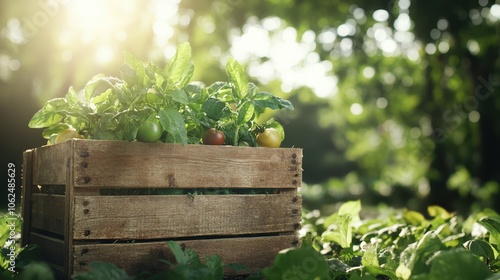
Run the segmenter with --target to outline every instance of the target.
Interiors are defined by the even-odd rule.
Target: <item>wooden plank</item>
[[[60,195],[44,194],[37,193],[32,195],[32,216],[30,221],[32,227],[61,235],[65,234],[64,233],[64,228],[65,200],[64,195]]]
[[[244,264],[254,271],[258,271],[272,264],[277,253],[282,250],[295,246],[298,241],[296,235],[291,233],[286,235],[258,237],[244,237],[177,241],[184,248],[190,248],[196,251],[200,256],[202,260],[209,255],[219,255],[225,264]],[[74,265],[75,273],[80,273],[88,270],[88,266],[91,262],[98,261],[110,262],[125,270],[130,276],[146,270],[153,272],[166,268],[164,263],[158,260],[163,259],[175,263],[174,258],[166,242],[146,242],[144,243],[89,244],[87,245],[75,245],[75,261]]]
[[[270,195],[178,195],[166,196],[162,195],[148,196],[75,196],[74,240],[96,239],[148,239],[202,236],[233,235],[280,232],[287,232],[296,230],[300,227],[301,213],[301,198],[294,195],[280,194]]]
[[[68,152],[69,142],[62,143],[49,146],[44,146],[34,149],[33,172],[33,184],[38,185],[66,185],[66,167],[68,158],[70,155]]]
[[[23,153],[22,181],[21,200],[21,215],[23,219],[21,234],[21,245],[24,246],[29,243],[29,234],[31,226],[31,204],[33,189],[32,179],[33,165],[33,150],[28,150]]]
[[[115,141],[79,140],[71,140],[75,145],[74,155],[75,159],[75,187],[161,188],[299,188],[302,178],[301,162],[302,158],[302,150],[297,148],[275,148],[193,145]]]
[[[30,233],[30,244],[37,244],[40,249],[40,256],[41,260],[50,264],[58,266],[63,266],[65,257],[64,254],[64,242],[63,240],[36,233]]]
[[[69,144],[69,153],[67,161],[67,167],[65,177],[65,192],[64,209],[65,213],[64,218],[64,254],[65,258],[64,260],[65,278],[70,280],[73,272],[74,256],[73,245],[74,241],[73,237],[74,233],[75,219],[75,198],[74,194],[75,168],[75,144],[72,140],[64,142]]]

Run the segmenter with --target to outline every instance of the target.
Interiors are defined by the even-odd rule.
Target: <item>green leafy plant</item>
[[[129,53],[124,53],[125,64],[120,68],[121,78],[98,75],[94,77],[85,85],[84,89],[78,92],[72,86],[64,97],[50,100],[33,116],[28,125],[32,128],[45,128],[42,134],[50,144],[54,144],[54,136],[70,129],[87,139],[123,140],[133,141],[137,139],[152,142],[158,140],[171,143],[200,143],[205,131],[210,128],[217,128],[225,134],[225,144],[256,146],[255,135],[267,127],[276,128],[284,138],[284,131],[281,125],[272,119],[263,124],[258,124],[259,117],[265,110],[294,109],[290,102],[266,92],[259,92],[257,87],[248,81],[242,66],[231,57],[227,60],[226,70],[229,82],[217,82],[207,87],[201,82],[191,81],[194,70],[191,60],[191,48],[189,43],[180,44],[173,58],[162,68],[150,63],[146,64]]]

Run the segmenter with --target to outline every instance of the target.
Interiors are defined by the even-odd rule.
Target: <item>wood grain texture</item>
[[[69,149],[70,141],[69,141],[58,144],[49,146],[43,146],[33,150],[33,185],[66,185],[66,178],[68,158],[70,156]]]
[[[270,148],[174,144],[115,141],[71,140],[74,145],[73,151],[74,155],[75,187],[101,187],[162,188],[299,188],[302,178],[301,162],[302,158],[302,150],[294,148]]]
[[[62,235],[64,234],[64,228],[65,220],[64,216],[65,212],[65,199],[64,195],[56,195],[42,194],[36,193],[32,195],[32,210],[30,222],[31,222],[31,227],[42,230]]]
[[[75,197],[74,240],[95,239],[147,239],[201,236],[234,235],[283,232],[295,231],[299,228],[301,219],[301,201],[300,197],[284,194],[275,194],[271,195],[198,195],[194,196],[180,195],[166,196],[162,195],[150,196],[82,196]]]
[[[293,233],[288,235],[257,237],[244,237],[177,241],[184,248],[189,248],[195,250],[200,256],[202,260],[208,255],[219,255],[225,264],[237,263],[246,265],[254,271],[260,270],[271,265],[277,253],[282,250],[293,247],[297,244],[297,238]],[[83,245],[75,245],[75,254],[74,263],[75,273],[79,273],[88,270],[88,265],[94,261],[102,261],[111,262],[123,269],[131,275],[133,275],[145,270],[155,271],[165,269],[165,265],[158,259],[164,259],[175,263],[173,255],[166,242],[148,242],[146,243],[93,244]],[[228,275],[232,272],[227,271]]]
[[[30,233],[31,244],[37,244],[40,249],[39,250],[41,260],[50,264],[59,266],[63,266],[65,257],[64,254],[64,241],[61,239],[50,237],[42,234],[34,233]]]
[[[21,215],[23,219],[22,227],[21,232],[21,245],[26,246],[29,242],[29,234],[31,227],[31,222],[32,210],[31,205],[33,189],[32,178],[33,168],[33,154],[32,150],[28,150],[23,153],[22,181],[21,200]]]

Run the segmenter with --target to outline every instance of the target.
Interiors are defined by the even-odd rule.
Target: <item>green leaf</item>
[[[100,74],[95,76],[88,82],[87,83],[84,88],[84,97],[87,102],[90,102],[92,98],[101,94],[111,88],[111,85],[109,81],[105,79],[103,74]]]
[[[284,109],[293,110],[294,108],[291,102],[273,95],[271,93],[265,92],[261,92],[256,94],[253,98],[256,107],[260,113],[264,111],[264,109],[268,108],[273,110]]]
[[[248,90],[248,82],[245,71],[241,65],[233,58],[229,56],[226,66],[226,70],[228,77],[230,81],[233,85],[236,92],[236,96],[240,99],[246,97]]]
[[[52,270],[48,264],[44,263],[37,262],[33,262],[28,264],[23,268],[23,269],[21,273],[18,277],[12,277],[12,275],[11,274],[9,278],[1,278],[4,279],[8,279],[10,278],[26,280],[52,280],[56,279],[54,274]]]
[[[206,114],[209,117],[217,120],[223,117],[224,114],[223,111],[226,107],[225,103],[215,98],[208,98],[202,105],[202,109]]]
[[[90,270],[87,272],[73,276],[72,280],[127,280],[132,279],[122,269],[118,268],[115,264],[102,262],[94,262],[90,264]]]
[[[178,45],[176,52],[174,56],[165,67],[165,73],[168,78],[169,85],[173,85],[179,89],[185,86],[191,77],[193,73],[192,65],[190,65],[191,53],[191,48],[188,42]]]
[[[60,122],[64,117],[61,111],[67,108],[68,104],[64,98],[55,98],[46,102],[43,108],[36,112],[28,124],[28,127],[33,128],[40,128],[49,127],[56,124]]]
[[[479,257],[483,257],[485,259],[493,260],[495,259],[495,255],[492,247],[490,244],[483,240],[475,239],[477,240],[471,240],[467,241],[464,245],[464,247],[470,251],[470,252]]]
[[[365,248],[364,254],[363,254],[361,263],[362,263],[363,266],[373,266],[378,267],[379,265],[378,257],[377,252],[377,246],[374,244],[367,244]]]
[[[434,280],[449,279],[486,279],[494,274],[488,269],[487,265],[467,250],[460,248],[440,252],[437,256],[433,258],[430,264],[430,274],[428,279]]]
[[[64,117],[60,114],[53,111],[49,111],[44,108],[43,108],[36,112],[35,114],[29,122],[27,127],[34,128],[42,128],[51,126],[59,123]]]
[[[477,222],[484,227],[489,231],[490,235],[490,243],[499,245],[500,243],[500,218],[494,217],[483,217]]]
[[[425,218],[422,214],[418,212],[405,209],[403,213],[403,217],[407,223],[412,224],[410,225],[418,226],[422,224],[427,222]]]
[[[168,241],[166,242],[169,247],[174,255],[175,258],[177,263],[180,264],[187,264],[189,259],[187,257],[181,247],[177,242],[172,241]]]
[[[307,247],[305,248],[290,249],[284,253],[281,253],[276,256],[272,267],[266,268],[263,271],[265,278],[270,280],[293,279],[331,279],[330,274],[330,270],[325,258],[318,252],[312,248]]]
[[[184,118],[180,112],[173,108],[166,108],[168,109],[160,110],[158,113],[160,124],[162,125],[163,129],[167,131],[167,141],[171,143],[187,144],[188,139],[187,138],[187,131],[186,131]]]
[[[426,262],[442,247],[442,243],[437,235],[434,231],[427,231],[424,235],[419,241],[411,244],[401,253],[400,258],[400,263],[396,271],[396,275],[404,279],[409,279],[410,275],[415,275],[421,273],[426,272],[427,268]]]
[[[65,123],[61,123],[54,125],[47,128],[42,132],[42,136],[46,139],[49,139],[53,134],[57,134],[65,130],[70,128],[70,125],[69,125]]]
[[[431,206],[430,205],[427,209],[430,216],[433,217],[438,217],[444,219],[448,219],[452,217],[452,215],[447,211],[443,208],[439,206],[435,205]]]
[[[210,270],[213,277],[212,279],[223,279],[224,273],[224,265],[220,256],[214,255],[210,255],[206,257],[205,258],[205,263],[208,269]]]
[[[167,96],[169,96],[173,100],[182,104],[188,104],[189,102],[189,100],[187,94],[183,91],[185,90],[179,90],[175,89],[177,90],[169,90],[166,92]]]
[[[254,113],[254,107],[252,103],[250,102],[244,102],[238,110],[238,115],[237,122],[240,126],[241,125],[253,119]]]
[[[352,241],[352,226],[351,224],[352,220],[352,216],[349,214],[345,214],[341,215],[338,215],[338,219],[337,222],[338,228],[332,231],[327,231],[322,234],[322,240],[326,242],[334,242],[338,244],[343,248],[350,248]]]
[[[124,61],[125,65],[120,68],[121,75],[123,80],[127,83],[131,85],[136,85],[143,86],[146,78],[145,67],[144,63],[137,58],[129,52],[124,52]]]

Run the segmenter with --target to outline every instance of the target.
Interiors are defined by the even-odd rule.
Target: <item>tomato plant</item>
[[[258,145],[262,147],[276,148],[280,147],[281,143],[281,136],[279,132],[274,128],[267,128],[262,132],[258,133],[257,136],[256,140]]]
[[[120,68],[121,78],[97,75],[90,80],[80,92],[70,87],[65,97],[50,100],[30,119],[29,128],[46,128],[41,135],[46,139],[71,127],[88,139],[125,140],[135,141],[137,135],[141,141],[154,141],[159,134],[155,131],[150,139],[141,137],[143,133],[141,127],[145,121],[154,117],[158,122],[165,137],[158,137],[161,142],[188,144],[203,143],[204,131],[214,126],[224,133],[226,144],[256,146],[256,136],[254,132],[260,126],[257,121],[264,110],[294,109],[290,102],[267,92],[259,91],[256,85],[248,82],[244,69],[237,61],[230,57],[226,63],[227,82],[216,82],[208,86],[196,81],[191,81],[195,67],[190,62],[191,48],[188,42],[179,45],[173,58],[163,67],[141,61],[128,52],[124,56],[124,65]],[[280,124],[274,121],[274,125],[282,129]]]
[[[208,145],[223,145],[225,140],[225,136],[223,132],[214,128],[209,128],[211,129],[206,130],[203,137],[203,144]]]
[[[156,122],[151,120],[145,120],[139,127],[137,134],[137,140],[143,142],[158,142],[161,136],[162,136],[163,130],[160,125]]]

